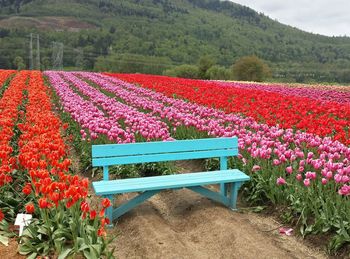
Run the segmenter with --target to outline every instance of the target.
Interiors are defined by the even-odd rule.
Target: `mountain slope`
[[[308,33],[277,22],[251,9],[231,2],[215,0],[76,0],[72,1],[62,0],[1,0],[0,5],[0,44],[0,66],[9,66],[16,55],[28,57],[28,33],[34,29],[40,31],[42,50],[42,56],[51,58],[51,41],[62,41],[65,45],[65,66],[82,66],[86,69],[92,69],[97,60],[104,56],[108,59],[118,59],[123,65],[132,67],[131,61],[135,65],[150,67],[157,73],[172,66],[185,63],[196,63],[201,56],[210,55],[221,65],[229,66],[240,56],[255,54],[269,62],[276,76],[296,77],[300,80],[306,77],[312,77],[317,80],[345,80],[348,73],[345,68],[350,66],[350,37],[329,37]],[[6,52],[6,48],[12,49],[12,53]],[[22,21],[30,17],[31,21]]]

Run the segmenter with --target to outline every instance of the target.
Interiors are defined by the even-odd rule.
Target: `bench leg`
[[[225,196],[221,195],[221,193],[219,192],[214,192],[208,189],[201,186],[194,186],[190,187],[187,187],[187,189],[189,189],[206,197],[210,199],[223,204],[226,206],[230,205],[229,204],[229,199]]]
[[[237,210],[236,205],[237,200],[238,192],[239,189],[242,184],[241,182],[237,182],[235,183],[231,183],[230,186],[229,203],[229,207],[233,210]]]
[[[154,195],[160,192],[162,190],[153,190],[149,191],[146,191],[142,193],[134,198],[128,201],[121,205],[117,208],[113,210],[112,215],[113,220],[121,216],[132,209],[145,201]]]
[[[220,186],[220,191],[221,195],[225,196],[226,198],[227,196],[228,191],[227,184],[221,183]]]

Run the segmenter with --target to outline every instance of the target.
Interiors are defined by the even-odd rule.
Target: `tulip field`
[[[302,236],[313,234],[330,236],[328,250],[333,252],[350,243],[350,88],[338,86],[317,86],[194,80],[151,75],[50,71],[16,71],[0,70],[0,195],[9,198],[0,201],[0,222],[10,222],[16,213],[31,213],[35,219],[22,238],[20,249],[21,254],[47,255],[56,253],[79,254],[95,257],[110,257],[112,252],[107,248],[108,240],[105,229],[108,219],[104,217],[104,210],[111,202],[106,199],[101,201],[102,206],[98,210],[90,205],[88,194],[89,181],[77,172],[72,172],[69,148],[72,138],[87,145],[103,143],[125,143],[149,141],[171,141],[182,139],[238,136],[240,156],[229,162],[251,176],[251,181],[242,187],[242,198],[252,205],[280,207],[283,219],[297,228]],[[218,167],[215,159],[207,162],[208,168]],[[2,235],[0,224],[0,240]],[[76,135],[71,133],[74,128]]]

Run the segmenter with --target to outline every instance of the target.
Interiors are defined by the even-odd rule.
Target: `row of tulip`
[[[344,92],[349,92],[350,90],[349,86],[343,85],[335,85],[327,84],[329,85],[321,84],[311,84],[291,83],[282,83],[284,84],[278,83],[272,83],[268,82],[264,83],[262,82],[258,84],[260,84],[282,86],[292,88],[304,88],[313,89],[326,90],[330,90]],[[248,83],[252,83],[250,82],[245,82]],[[226,81],[229,82],[231,81]]]
[[[24,91],[27,87],[25,83],[29,73],[23,72],[17,74],[14,79],[10,82],[9,86],[0,100],[0,187],[11,182],[12,180],[11,174],[12,170],[16,168],[16,160],[12,156],[13,148],[10,142],[14,135],[14,128],[19,116],[23,116],[17,108],[22,104],[24,97]]]
[[[0,70],[0,92],[1,94],[1,89],[3,86],[3,85],[8,79],[11,75],[15,73],[15,71],[11,70]]]
[[[17,110],[18,104],[24,100],[26,101],[25,110],[21,115],[22,123],[17,124],[20,134],[17,141],[18,149],[18,155],[10,154],[8,161],[14,161],[23,178],[27,179],[22,188],[22,192],[30,202],[23,208],[17,209],[35,215],[33,222],[28,226],[21,238],[20,253],[34,258],[38,255],[57,255],[74,256],[82,253],[87,257],[99,258],[100,256],[109,254],[104,236],[106,235],[105,226],[109,221],[104,216],[104,209],[110,205],[110,201],[106,199],[102,203],[103,207],[99,214],[91,209],[87,199],[89,183],[87,178],[83,179],[76,175],[71,175],[69,171],[70,161],[67,157],[66,146],[60,132],[65,127],[51,109],[52,105],[48,93],[49,89],[45,86],[41,72],[22,71],[12,80],[3,98],[8,95],[19,97],[17,103],[12,103],[13,109]],[[14,113],[9,121],[17,120]],[[8,167],[6,171],[10,173],[13,169]],[[7,124],[11,129],[14,125]]]
[[[310,88],[298,86],[292,87],[287,87],[286,85],[274,84],[249,83],[233,82],[229,82],[221,81],[216,84],[225,87],[234,87],[242,89],[253,89],[261,91],[265,91],[275,93],[277,93],[288,96],[296,96],[309,98],[322,101],[326,101],[346,104],[350,104],[350,91],[344,91],[319,88]]]
[[[78,93],[87,98],[96,106],[102,110],[106,115],[124,125],[127,135],[124,142],[134,142],[137,134],[148,141],[152,139],[165,140],[171,140],[167,125],[149,114],[146,114],[135,109],[126,104],[119,102],[113,98],[109,97],[93,87],[72,73],[62,72],[60,75],[76,89]],[[97,135],[91,135],[91,139],[97,138]],[[106,127],[111,128],[114,124],[110,124]]]
[[[211,117],[217,118],[216,111],[205,108],[194,104],[188,103],[178,99],[170,98],[158,93],[142,88],[133,85],[119,80],[95,73],[85,73],[78,73],[81,77],[94,83],[104,90],[114,94],[118,99],[128,104],[129,106],[156,117],[167,122],[170,132],[175,133],[178,126],[194,127],[198,130],[204,132],[214,132],[219,130],[224,131],[223,127],[218,124],[220,123]]]
[[[117,74],[118,78],[129,82],[141,84],[144,87],[156,90],[165,94],[170,97],[175,95],[206,106],[222,109],[227,112],[240,113],[246,116],[252,117],[257,121],[268,124],[270,126],[279,125],[283,128],[287,128],[299,129],[322,136],[331,136],[334,140],[338,140],[346,144],[350,144],[349,130],[350,118],[350,112],[349,105],[329,102],[323,102],[306,98],[294,96],[284,96],[277,93],[266,92],[252,89],[242,89],[231,87],[224,88],[214,81],[209,81],[205,83],[200,80],[192,80],[162,76],[158,76],[137,74]]]
[[[63,105],[63,110],[69,113],[75,121],[79,123],[82,129],[81,133],[83,138],[86,139],[87,135],[86,130],[92,138],[102,134],[107,135],[109,139],[118,143],[123,143],[127,139],[134,140],[134,135],[129,133],[119,124],[118,119],[112,116],[107,116],[91,102],[84,99],[72,90],[67,82],[56,72],[45,72],[45,74],[48,78],[52,86],[59,97],[62,105]]]

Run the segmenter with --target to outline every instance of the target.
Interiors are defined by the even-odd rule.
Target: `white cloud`
[[[349,13],[350,7],[350,0],[310,0],[306,1],[302,0],[285,1],[281,0],[234,0],[232,1],[249,7],[259,12],[261,12],[273,19],[275,19],[282,23],[290,25],[306,31],[331,36],[343,36],[345,35],[350,36],[350,17]]]

